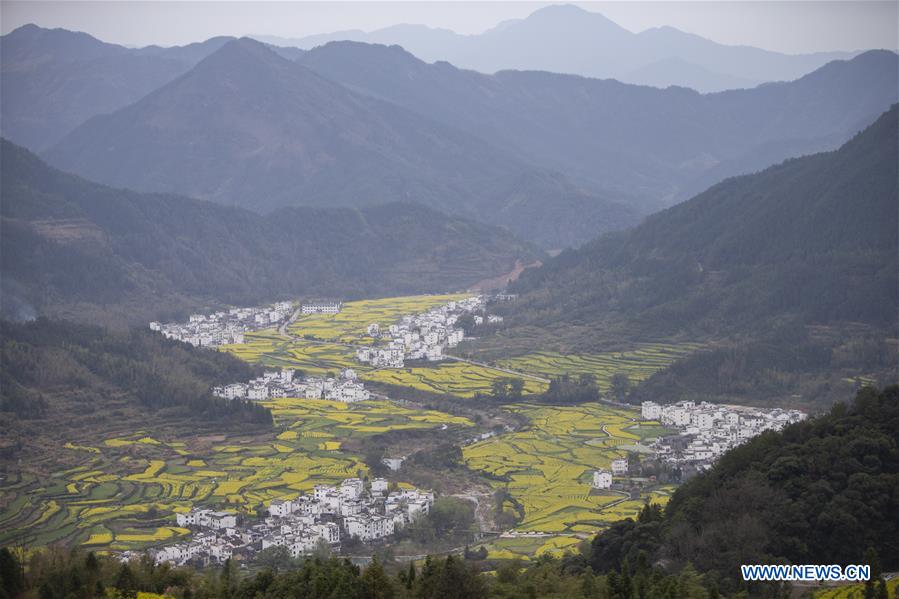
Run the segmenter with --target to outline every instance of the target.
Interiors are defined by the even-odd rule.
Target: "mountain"
[[[257,41],[242,39],[229,42],[180,77],[116,113],[93,117],[44,154],[51,163],[103,183],[146,191],[176,192],[264,211],[291,205],[360,206],[399,200],[420,202],[439,210],[506,226],[521,237],[552,247],[560,247],[588,239],[600,231],[623,227],[638,221],[638,212],[546,169],[533,166],[477,137],[447,126],[387,102],[356,93],[276,54]]]
[[[858,376],[887,383],[897,378],[896,316],[899,311],[899,183],[899,106],[892,107],[879,120],[836,151],[790,160],[759,173],[726,180],[692,199],[654,215],[630,231],[606,235],[575,250],[565,251],[539,268],[526,270],[511,288],[521,297],[507,308],[507,347],[518,337],[524,345],[532,344],[534,327],[547,329],[548,344],[589,352],[616,340],[688,339],[705,343],[707,348],[650,377],[631,394],[632,402],[660,397],[740,403],[826,405],[853,387]]]
[[[136,49],[103,42],[85,33],[58,29],[45,29],[29,23],[0,38],[0,96],[2,107],[0,131],[4,137],[35,151],[44,150],[92,116],[111,112],[130,104],[180,75],[233,38],[219,37],[183,46],[168,47],[150,46]],[[296,48],[271,48],[289,59],[298,59],[304,52]]]
[[[522,304],[568,322],[616,315],[659,329],[674,331],[687,329],[754,328],[769,319],[791,314],[813,324],[847,320],[894,328],[897,309],[897,191],[897,116],[899,109],[895,105],[871,126],[836,151],[787,161],[757,174],[730,179],[685,202],[654,215],[629,232],[603,237],[578,249],[564,252],[538,269],[526,272],[515,285],[523,295]]]
[[[224,38],[216,38],[205,43],[154,52],[142,52],[102,42],[84,33],[26,25],[0,38],[0,99],[2,103],[2,134],[9,139],[38,151],[48,147],[91,116],[112,111],[131,103],[186,71],[198,60],[224,43]]]
[[[648,212],[690,197],[729,176],[754,172],[790,157],[836,148],[899,100],[899,59],[893,52],[871,51],[848,61],[834,61],[796,81],[764,85],[757,88],[702,95],[683,88],[656,89],[603,80],[539,72],[504,71],[491,76],[455,68],[446,62],[427,64],[397,46],[388,47],[350,42],[334,42],[309,51],[300,58],[301,64],[349,88],[391,102],[484,139],[531,162],[555,169],[578,181],[613,190]]]
[[[602,15],[570,5],[555,5],[539,9],[526,18],[506,21],[479,35],[462,35],[418,25],[395,26],[371,32],[347,31],[298,39],[290,39],[259,36],[264,40],[283,45],[310,49],[331,41],[351,41],[399,45],[425,61],[447,61],[460,67],[488,73],[504,70],[539,70],[662,86],[677,85],[707,92],[756,85],[763,82],[795,79],[833,60],[851,58],[855,53],[829,52],[799,55],[789,55],[746,46],[728,46],[670,27],[653,28],[639,33],[630,32]],[[672,69],[664,72],[659,70],[659,63],[668,65]]]
[[[286,208],[265,216],[242,209],[173,195],[143,194],[101,186],[51,168],[25,149],[3,140],[0,156],[3,201],[0,212],[4,317],[31,318],[38,312],[112,323],[142,323],[155,318],[170,317],[196,306],[230,303],[245,305],[306,295],[355,297],[363,295],[414,293],[464,288],[480,280],[512,271],[518,259],[528,264],[542,255],[501,229],[438,213],[421,205],[396,203],[359,209],[335,208]]]

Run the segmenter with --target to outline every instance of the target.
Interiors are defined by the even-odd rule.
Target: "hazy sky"
[[[138,2],[117,0],[87,2],[75,0],[0,0],[0,29],[4,34],[30,21],[45,27],[60,27],[87,32],[103,40],[128,45],[174,45],[203,40],[216,35],[244,35],[261,34],[295,37],[346,29],[372,30],[399,23],[418,23],[469,34],[481,32],[506,19],[519,18],[553,2],[377,2],[349,2],[225,1],[219,0]],[[791,53],[816,51],[885,48],[896,49],[899,44],[899,2],[801,0],[786,2],[708,0],[687,2],[676,0],[572,2],[586,9],[602,13],[633,32],[667,24],[726,44],[744,44]]]

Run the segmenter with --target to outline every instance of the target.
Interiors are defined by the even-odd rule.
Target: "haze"
[[[3,35],[26,23],[84,31],[105,41],[134,46],[156,44],[165,46],[186,44],[218,35],[269,35],[293,38],[353,28],[370,31],[401,23],[422,24],[466,34],[480,33],[505,20],[522,18],[551,2],[487,2],[479,3],[418,2],[138,2],[14,1],[1,4]],[[796,1],[792,2],[702,2],[658,1],[654,2],[574,2],[587,10],[601,13],[633,32],[668,25],[723,43],[745,45],[789,53],[878,48],[897,49],[898,3],[857,1],[843,2]]]

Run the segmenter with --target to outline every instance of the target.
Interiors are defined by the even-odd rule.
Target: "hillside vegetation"
[[[197,426],[229,427],[237,424],[271,426],[272,418],[267,408],[250,402],[220,400],[211,395],[211,386],[250,378],[254,372],[253,368],[226,354],[208,351],[166,339],[148,330],[135,329],[129,332],[110,332],[94,326],[40,319],[23,324],[0,321],[0,417],[4,432],[4,449],[14,453],[22,448],[60,441],[52,432],[77,431],[88,435],[98,427],[107,427],[124,419],[145,423],[150,418],[177,420]]]
[[[649,509],[638,521],[623,521],[593,540],[589,561],[596,571],[603,572],[659,560],[670,568],[682,568],[688,563],[720,585],[721,590],[733,591],[743,584],[738,580],[741,564],[807,563],[842,564],[868,563],[868,548],[876,550],[884,572],[899,568],[899,403],[899,387],[893,386],[879,393],[871,387],[861,390],[852,404],[837,403],[827,415],[788,427],[783,432],[764,434],[726,453],[709,472],[698,476],[676,490],[662,514]]]
[[[350,297],[439,291],[464,288],[480,280],[512,271],[517,260],[532,261],[543,254],[501,229],[441,214],[417,204],[399,203],[356,209],[289,208],[264,216],[245,210],[172,195],[141,194],[97,185],[48,166],[26,150],[4,141],[0,153],[3,200],[0,210],[2,233],[3,311],[8,318],[32,317],[36,311],[62,313],[72,318],[140,324],[184,312],[202,303],[247,305],[282,298],[334,296]]]
[[[896,318],[899,301],[899,263],[896,226],[899,207],[896,106],[839,150],[789,161],[753,175],[728,180],[686,202],[654,215],[631,231],[609,235],[550,260],[541,268],[527,270],[512,288],[522,296],[509,309],[510,336],[529,335],[535,326],[554,330],[556,343],[590,347],[610,338],[684,337],[725,343],[657,376],[655,389],[669,398],[686,395],[738,398],[778,397],[798,393],[825,397],[833,391],[822,378],[847,371],[857,376],[875,372],[894,381]],[[803,384],[799,372],[817,373]]]

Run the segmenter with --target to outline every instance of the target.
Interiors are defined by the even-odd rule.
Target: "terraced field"
[[[531,536],[503,537],[484,544],[488,551],[488,558],[494,560],[507,560],[518,559],[525,561],[546,554],[560,555],[567,551],[575,551],[578,545],[584,539],[571,535],[558,535],[556,536]]]
[[[816,591],[812,595],[814,599],[862,599],[865,595],[864,583],[845,585],[833,588]],[[887,582],[887,589],[890,597],[895,597],[899,590],[899,577],[895,577]]]
[[[506,488],[512,497],[524,510],[524,519],[515,530],[566,534],[589,533],[617,519],[636,515],[648,498],[659,503],[666,503],[668,490],[651,491],[638,499],[630,499],[626,494],[612,490],[596,491],[590,485],[593,470],[603,467],[608,468],[613,459],[624,456],[640,437],[632,432],[635,425],[658,424],[635,421],[640,415],[635,411],[616,409],[595,404],[557,407],[531,404],[513,404],[506,408],[525,415],[532,423],[529,428],[481,442],[464,448],[464,458],[470,468],[484,472],[494,478],[496,488]]]
[[[436,393],[449,393],[462,397],[472,397],[479,393],[489,393],[493,382],[498,379],[511,376],[503,371],[464,362],[452,361],[444,361],[432,367],[418,367],[399,369],[384,369],[360,373],[360,379],[409,387]],[[546,384],[532,379],[525,378],[524,394],[540,393],[546,390]]]
[[[470,296],[472,294],[447,294],[445,295],[433,295],[411,296],[355,301],[345,303],[340,313],[333,315],[325,315],[321,314],[302,316],[289,327],[289,332],[299,337],[308,336],[316,339],[346,343],[368,343],[373,340],[367,336],[367,326],[372,323],[379,323],[383,328],[397,322],[402,316],[423,312],[435,307]]]
[[[674,344],[644,344],[632,351],[600,354],[588,354],[566,355],[550,352],[535,352],[524,356],[497,361],[498,366],[545,377],[550,377],[566,374],[575,375],[585,373],[594,374],[602,391],[607,391],[612,376],[617,373],[626,374],[632,382],[643,381],[657,371],[665,368],[676,360],[700,349],[701,345],[692,343]]]
[[[79,466],[40,478],[27,474],[0,483],[0,545],[20,540],[39,546],[55,542],[80,543],[103,549],[134,549],[175,538],[188,532],[174,526],[174,514],[200,505],[251,513],[273,498],[308,490],[315,484],[337,482],[367,469],[358,456],[341,451],[342,442],[353,437],[363,437],[392,430],[474,426],[467,419],[438,412],[406,409],[387,402],[366,402],[350,405],[341,402],[280,399],[271,402],[278,432],[267,436],[252,438],[200,437],[174,441],[153,438],[142,432],[106,439],[94,445],[68,443],[66,451],[75,452]]]
[[[245,361],[275,368],[290,368],[304,370],[308,375],[318,376],[330,373],[336,373],[346,368],[360,369],[364,366],[356,362],[353,349],[338,344],[314,343],[288,339],[279,336],[275,329],[245,334],[245,343],[220,346],[220,350],[228,352]]]

